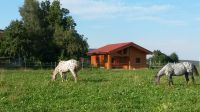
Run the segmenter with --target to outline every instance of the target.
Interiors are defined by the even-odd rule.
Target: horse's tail
[[[194,71],[196,76],[200,76],[199,75],[198,71],[195,65],[193,65]]]

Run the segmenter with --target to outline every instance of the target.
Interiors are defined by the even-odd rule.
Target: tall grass
[[[38,112],[43,111],[63,111],[76,112],[89,111],[94,112],[101,111],[105,112],[114,111],[154,112],[174,112],[181,111],[179,112],[192,111],[200,111],[200,81],[199,77],[196,77],[196,85],[190,83],[187,85],[184,77],[173,77],[175,85],[171,86],[168,86],[166,77],[162,77],[160,85],[155,85],[154,82],[153,77],[157,70],[150,70],[146,69],[140,70],[118,70],[90,69],[86,69],[79,72],[78,83],[74,83],[74,81],[70,73],[68,73],[68,80],[62,83],[60,78],[53,82],[50,80],[51,70],[0,70],[0,111],[4,112],[9,111],[13,112],[22,111],[34,111]]]

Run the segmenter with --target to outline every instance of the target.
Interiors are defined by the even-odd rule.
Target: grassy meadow
[[[60,75],[56,81],[51,81],[50,77],[52,70],[10,70],[0,69],[0,112],[18,112],[23,111],[27,112],[31,111],[40,112],[57,112],[66,112],[64,111],[73,112],[85,112],[83,111],[92,112],[116,112],[120,111],[125,112],[195,112],[200,111],[200,77],[195,77],[196,81],[196,86],[190,82],[187,86],[184,76],[178,77],[173,77],[175,85],[168,87],[166,77],[161,77],[161,85],[155,85],[153,81],[153,77],[157,70],[144,69],[140,70],[121,70],[113,69],[115,70],[93,69],[84,69],[79,72],[78,83],[74,83],[71,73],[68,73],[68,80],[65,82],[61,82]]]

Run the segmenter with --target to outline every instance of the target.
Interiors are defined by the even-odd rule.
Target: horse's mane
[[[155,78],[159,72],[162,68],[168,64],[169,63],[166,64],[161,66],[156,73]]]

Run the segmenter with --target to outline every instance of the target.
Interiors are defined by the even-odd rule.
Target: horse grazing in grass
[[[159,84],[160,82],[160,77],[164,75],[165,74],[168,78],[168,82],[170,86],[172,84],[173,86],[172,76],[178,76],[185,75],[185,78],[188,84],[189,78],[189,76],[190,74],[193,82],[193,84],[195,80],[193,74],[194,73],[198,76],[199,74],[197,69],[195,65],[189,62],[183,62],[181,63],[170,63],[166,64],[163,68],[161,68],[157,74],[155,76],[156,83]]]
[[[80,65],[79,67],[79,62],[73,59],[70,60],[66,61],[60,61],[59,63],[53,72],[52,76],[52,80],[55,80],[56,79],[56,75],[59,73],[61,75],[62,81],[63,82],[65,78],[66,81],[66,74],[63,74],[70,71],[72,74],[74,78],[76,84],[77,80],[77,72],[79,71]]]

